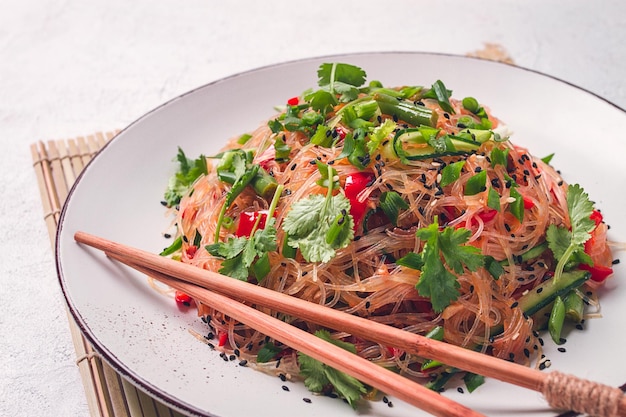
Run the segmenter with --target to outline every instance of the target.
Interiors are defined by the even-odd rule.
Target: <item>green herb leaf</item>
[[[290,157],[291,147],[287,145],[287,143],[283,140],[283,136],[281,136],[276,138],[274,143],[275,155],[275,160],[278,162],[284,162],[288,161]]]
[[[491,164],[492,167],[495,167],[497,165],[501,165],[505,167],[509,164],[507,160],[509,152],[508,148],[503,150],[499,148],[495,147],[496,148],[493,148],[490,154]]]
[[[431,98],[436,99],[443,110],[451,114],[455,114],[455,112],[449,101],[452,91],[447,89],[444,84],[441,80],[437,80],[436,82],[432,84],[431,89],[425,94],[425,98]]]
[[[277,354],[281,352],[281,349],[272,343],[268,342],[263,345],[257,354],[257,362],[262,363],[266,363],[270,361],[275,358]]]
[[[352,229],[354,222],[352,216],[348,214],[350,207],[350,201],[341,193],[328,199],[318,194],[295,202],[285,218],[282,226],[284,231],[288,234],[288,245],[294,248],[299,248],[304,258],[309,262],[327,262],[334,257],[336,250],[347,246],[354,237]],[[338,239],[328,244],[326,237],[336,219],[342,215],[346,215],[346,221],[344,221],[344,229],[348,232],[338,234]]]
[[[442,176],[439,185],[442,187],[449,185],[459,179],[462,169],[465,164],[466,160],[462,160],[446,165],[441,171]]]
[[[353,65],[342,63],[326,63],[321,65],[318,71],[318,84],[323,90],[327,90],[331,95],[340,94],[340,101],[350,101],[356,99],[359,93],[358,88],[364,84],[366,80],[366,72],[362,69]]]
[[[591,233],[595,227],[595,223],[590,217],[593,211],[593,202],[590,201],[587,193],[577,184],[568,186],[566,197],[570,222],[571,226],[571,231],[564,227],[558,227],[552,224],[548,227],[546,236],[549,246],[558,262],[555,271],[554,279],[558,280],[568,262],[574,261],[588,263],[592,263],[591,259],[584,252],[584,243],[591,237]]]
[[[321,187],[335,189],[339,188],[339,179],[337,175],[337,171],[331,166],[324,163],[320,161],[316,161],[316,164],[322,178],[315,183],[321,186]]]
[[[422,257],[418,254],[414,252],[409,252],[404,256],[396,261],[396,264],[402,266],[413,269],[417,270],[421,270],[424,264]]]
[[[343,398],[354,408],[356,408],[357,402],[367,391],[366,387],[359,381],[355,378],[331,367],[309,356],[299,352],[298,355],[298,361],[300,365],[300,370],[305,379],[304,384],[311,392],[322,392],[330,383],[338,395]],[[352,353],[356,353],[356,349],[353,344],[334,339],[327,330],[317,330],[315,335],[326,341]]]
[[[445,262],[449,268],[458,274],[464,273],[464,266],[473,271],[484,265],[484,259],[478,248],[464,244],[468,241],[471,231],[463,228],[457,229],[447,227],[440,231],[437,217],[432,224],[417,231],[417,237],[426,242],[420,254],[424,263],[419,281],[416,286],[420,295],[430,298],[434,311],[440,312],[459,296],[459,284],[455,275],[446,268]]]
[[[405,210],[409,208],[408,203],[403,200],[401,196],[397,192],[393,191],[388,191],[382,193],[379,200],[380,206],[387,217],[391,222],[395,226],[397,226],[397,221],[400,210]]]
[[[172,207],[180,203],[181,198],[188,192],[191,186],[200,175],[207,174],[206,158],[202,155],[194,160],[188,158],[179,146],[177,154],[175,159],[178,163],[178,170],[170,177],[167,188],[164,194],[164,200],[167,207]]]

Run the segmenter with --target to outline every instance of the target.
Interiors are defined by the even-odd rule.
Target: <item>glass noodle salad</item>
[[[562,344],[561,329],[567,321],[577,326],[599,310],[594,290],[612,274],[612,258],[603,217],[580,185],[568,184],[550,164],[551,156],[538,158],[510,140],[507,127],[491,113],[488,107],[473,97],[457,99],[440,79],[429,86],[387,87],[376,81],[367,83],[364,69],[344,63],[327,63],[318,69],[319,86],[287,100],[277,115],[252,132],[230,140],[220,154],[191,159],[178,149],[179,170],[168,186],[163,204],[174,209],[177,235],[173,244],[161,255],[369,319],[517,363],[543,368],[550,364],[542,353],[541,330],[557,344]],[[371,395],[370,388],[208,307],[177,292],[177,301],[194,304],[210,331],[201,339],[256,369],[302,379],[312,392],[342,397],[354,407],[360,398]],[[458,373],[471,391],[482,382],[482,377],[341,332],[333,331],[275,311],[265,312],[350,350],[380,365],[421,381],[438,391]]]

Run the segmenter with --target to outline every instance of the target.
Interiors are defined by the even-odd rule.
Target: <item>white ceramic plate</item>
[[[299,383],[288,383],[290,392],[283,391],[281,380],[222,360],[217,353],[190,336],[189,327],[204,334],[204,327],[193,311],[180,311],[172,300],[153,291],[142,276],[109,262],[103,255],[75,244],[73,235],[78,229],[157,253],[170,242],[160,235],[169,223],[159,202],[166,184],[175,167],[172,160],[179,145],[190,156],[215,152],[227,138],[252,130],[274,113],[273,106],[316,85],[316,70],[322,62],[348,62],[365,68],[369,80],[379,79],[387,86],[406,84],[429,85],[441,78],[457,97],[472,96],[489,105],[495,115],[505,121],[515,132],[513,140],[541,157],[556,152],[552,163],[560,168],[567,181],[581,183],[604,213],[613,240],[626,242],[626,193],[621,189],[626,182],[623,158],[626,153],[626,113],[603,99],[554,78],[508,65],[464,57],[419,53],[373,53],[311,59],[277,65],[240,74],[203,86],[155,109],[125,129],[104,148],[80,176],[63,211],[57,241],[57,263],[60,282],[71,312],[89,341],[118,372],[155,397],[184,412],[228,417],[249,416],[418,416],[422,413],[396,399],[392,409],[381,402],[368,404],[356,412],[341,401],[312,395]],[[565,354],[546,342],[546,349],[553,368],[616,386],[626,383],[626,365],[623,358],[626,334],[621,330],[626,309],[626,287],[624,267],[616,265],[616,275],[601,293],[603,318],[586,322],[585,330],[568,333]],[[471,394],[448,390],[443,394],[490,416],[530,415],[553,416],[540,394],[491,380]],[[303,397],[313,398],[311,403],[304,403]]]

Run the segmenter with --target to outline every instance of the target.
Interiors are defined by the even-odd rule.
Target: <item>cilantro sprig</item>
[[[335,256],[336,250],[346,247],[354,237],[353,226],[355,222],[349,213],[350,207],[350,202],[341,192],[333,196],[333,191],[338,185],[338,178],[335,170],[329,165],[318,163],[318,168],[321,174],[321,178],[317,184],[328,188],[326,196],[315,194],[294,203],[285,218],[282,226],[288,237],[287,243],[290,247],[299,249],[307,262],[327,262]]]
[[[425,243],[419,254],[411,253],[398,260],[398,264],[421,270],[421,275],[416,287],[420,295],[430,298],[433,310],[437,312],[443,311],[451,302],[456,300],[460,294],[459,290],[460,286],[457,279],[457,275],[464,273],[466,268],[473,272],[485,265],[485,258],[481,253],[480,249],[470,245],[466,245],[471,234],[470,230],[463,228],[456,229],[452,227],[446,227],[441,230],[436,216],[429,226],[419,229],[415,234]]]
[[[304,384],[310,391],[319,393],[324,391],[329,384],[333,386],[337,394],[344,399],[355,409],[357,405],[357,402],[367,391],[366,387],[359,381],[355,378],[331,367],[305,354],[298,352],[298,358],[301,373],[305,377]],[[314,335],[324,340],[352,353],[356,353],[356,348],[353,344],[334,339],[328,331],[324,330],[317,330]]]
[[[178,146],[178,151],[175,159],[178,163],[178,170],[170,177],[167,188],[164,194],[164,202],[167,207],[172,207],[180,203],[181,198],[186,194],[191,186],[197,178],[204,174],[207,174],[206,158],[202,154],[194,160],[187,157],[182,149]]]
[[[593,202],[589,200],[588,194],[578,184],[570,185],[567,187],[566,198],[571,229],[565,227],[552,224],[547,229],[546,236],[549,247],[558,261],[555,271],[554,280],[558,281],[568,263],[572,261],[579,263],[593,264],[592,260],[584,251],[584,243],[591,237],[591,233],[595,227],[595,223],[590,217],[594,209]]]

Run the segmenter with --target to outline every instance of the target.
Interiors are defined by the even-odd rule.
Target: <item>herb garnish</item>
[[[305,354],[298,352],[298,358],[301,373],[305,377],[304,384],[310,391],[319,393],[324,391],[329,384],[333,386],[339,396],[343,398],[354,408],[356,408],[357,402],[367,391],[366,387],[359,381],[355,378],[343,372],[337,370]],[[328,331],[324,330],[319,330],[314,333],[318,337],[343,349],[356,354],[356,348],[353,344],[334,339]]]
[[[552,224],[547,229],[546,236],[549,246],[558,262],[555,271],[554,281],[558,281],[566,266],[569,262],[584,263],[589,265],[593,264],[592,260],[584,251],[584,243],[591,237],[591,233],[595,227],[595,223],[590,217],[593,211],[593,202],[589,200],[588,194],[578,184],[568,185],[566,196],[567,204],[571,226],[571,230],[565,227]]]
[[[355,222],[349,213],[350,207],[350,202],[341,192],[333,196],[333,191],[338,185],[338,179],[332,166],[318,162],[318,168],[322,177],[317,184],[328,188],[326,196],[315,194],[306,199],[302,199],[294,203],[284,220],[282,228],[288,235],[288,245],[294,248],[299,248],[306,261],[311,262],[327,262],[333,258],[337,250],[346,247],[352,240],[354,236],[353,226]]]
[[[172,207],[180,203],[181,199],[188,191],[197,178],[204,174],[207,174],[207,168],[205,156],[201,155],[195,160],[188,159],[182,149],[178,146],[178,152],[176,158],[179,164],[177,172],[170,177],[168,185],[164,195],[164,202],[167,207]]]

